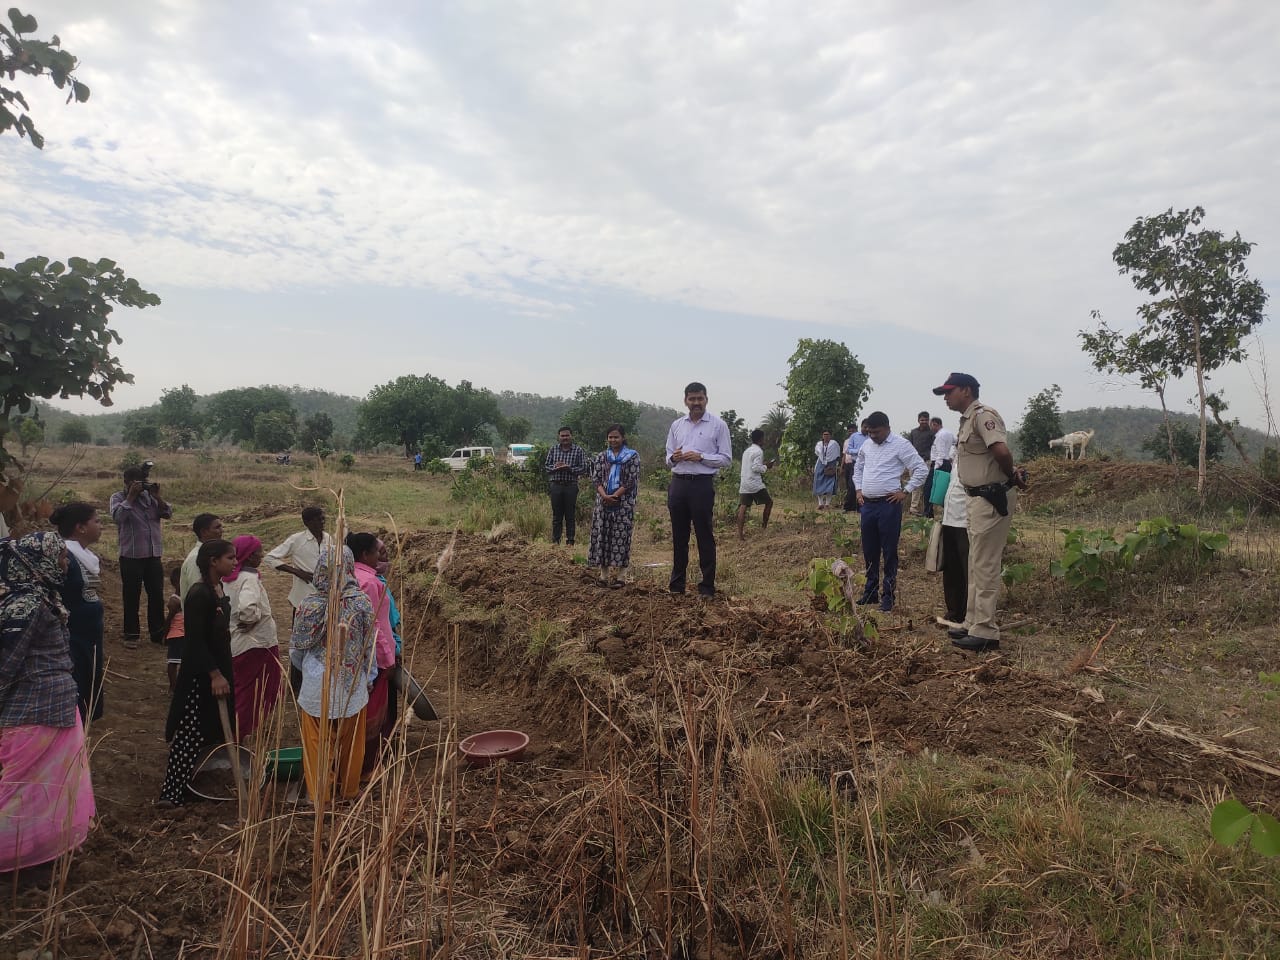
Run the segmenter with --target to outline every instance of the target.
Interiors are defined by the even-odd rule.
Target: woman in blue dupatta
[[[592,520],[587,567],[600,569],[599,585],[619,588],[623,586],[622,571],[628,567],[640,470],[638,453],[626,445],[625,429],[614,423],[607,430],[607,449],[593,460],[591,475],[596,494]]]

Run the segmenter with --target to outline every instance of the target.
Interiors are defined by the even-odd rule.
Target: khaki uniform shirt
[[[1003,483],[1009,479],[990,452],[989,447],[996,442],[1007,442],[1007,433],[1003,419],[997,411],[976,399],[962,415],[957,436],[957,467],[960,480],[966,487],[974,487],[992,483]]]

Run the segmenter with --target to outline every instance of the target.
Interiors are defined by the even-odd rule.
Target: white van
[[[527,461],[534,448],[534,444],[528,443],[511,443],[508,448],[508,458],[511,463],[522,468],[526,466]]]
[[[493,459],[495,455],[494,448],[489,446],[474,446],[470,447],[457,448],[447,457],[442,459],[453,471],[462,471],[466,469],[471,460],[486,457]]]

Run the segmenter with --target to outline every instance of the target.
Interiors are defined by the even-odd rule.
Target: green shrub
[[[1117,539],[1112,530],[1075,528],[1061,530],[1065,539],[1062,558],[1051,563],[1050,574],[1064,579],[1068,585],[1097,593],[1109,591],[1120,574],[1157,567],[1163,572],[1177,576],[1197,570],[1216,559],[1229,543],[1227,534],[1202,531],[1193,524],[1179,524],[1163,516],[1139,522],[1134,530]]]
[[[343,472],[350,472],[353,468],[356,462],[354,455],[349,452],[345,452],[339,459],[339,469]]]
[[[424,470],[431,475],[447,475],[451,472],[451,468],[442,459],[435,457],[424,462]]]

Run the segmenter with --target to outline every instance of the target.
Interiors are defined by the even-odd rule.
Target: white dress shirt
[[[953,472],[950,477],[949,486],[944,501],[942,522],[944,526],[967,528],[967,506],[968,496],[963,485],[960,481],[957,474]]]
[[[314,535],[306,528],[287,538],[284,542],[269,552],[264,558],[264,563],[274,569],[286,564],[313,573],[319,560],[321,550],[329,550],[332,542],[330,535],[325,531],[322,541],[317,541]],[[288,598],[291,605],[295,608],[309,592],[312,586],[306,581],[295,577]]]
[[[904,471],[911,470],[911,476],[904,491],[910,493],[923,484],[927,476],[927,467],[910,442],[900,435],[891,433],[881,445],[871,440],[863,444],[855,461],[854,474],[854,489],[867,498],[881,498],[903,490],[901,478]]]
[[[764,489],[765,485],[763,476],[767,469],[764,460],[763,450],[759,445],[753,443],[747,448],[742,457],[739,494],[746,494],[756,493]]]
[[[939,429],[935,434],[930,454],[930,459],[933,466],[937,467],[947,460],[954,461],[956,446],[956,435],[944,427]]]
[[[723,468],[732,465],[731,433],[723,420],[705,411],[703,415],[696,423],[688,414],[673,421],[667,435],[665,463],[671,469],[673,474],[700,475],[713,475]],[[673,462],[671,458],[676,448],[687,452],[695,451],[701,454],[702,460]]]

